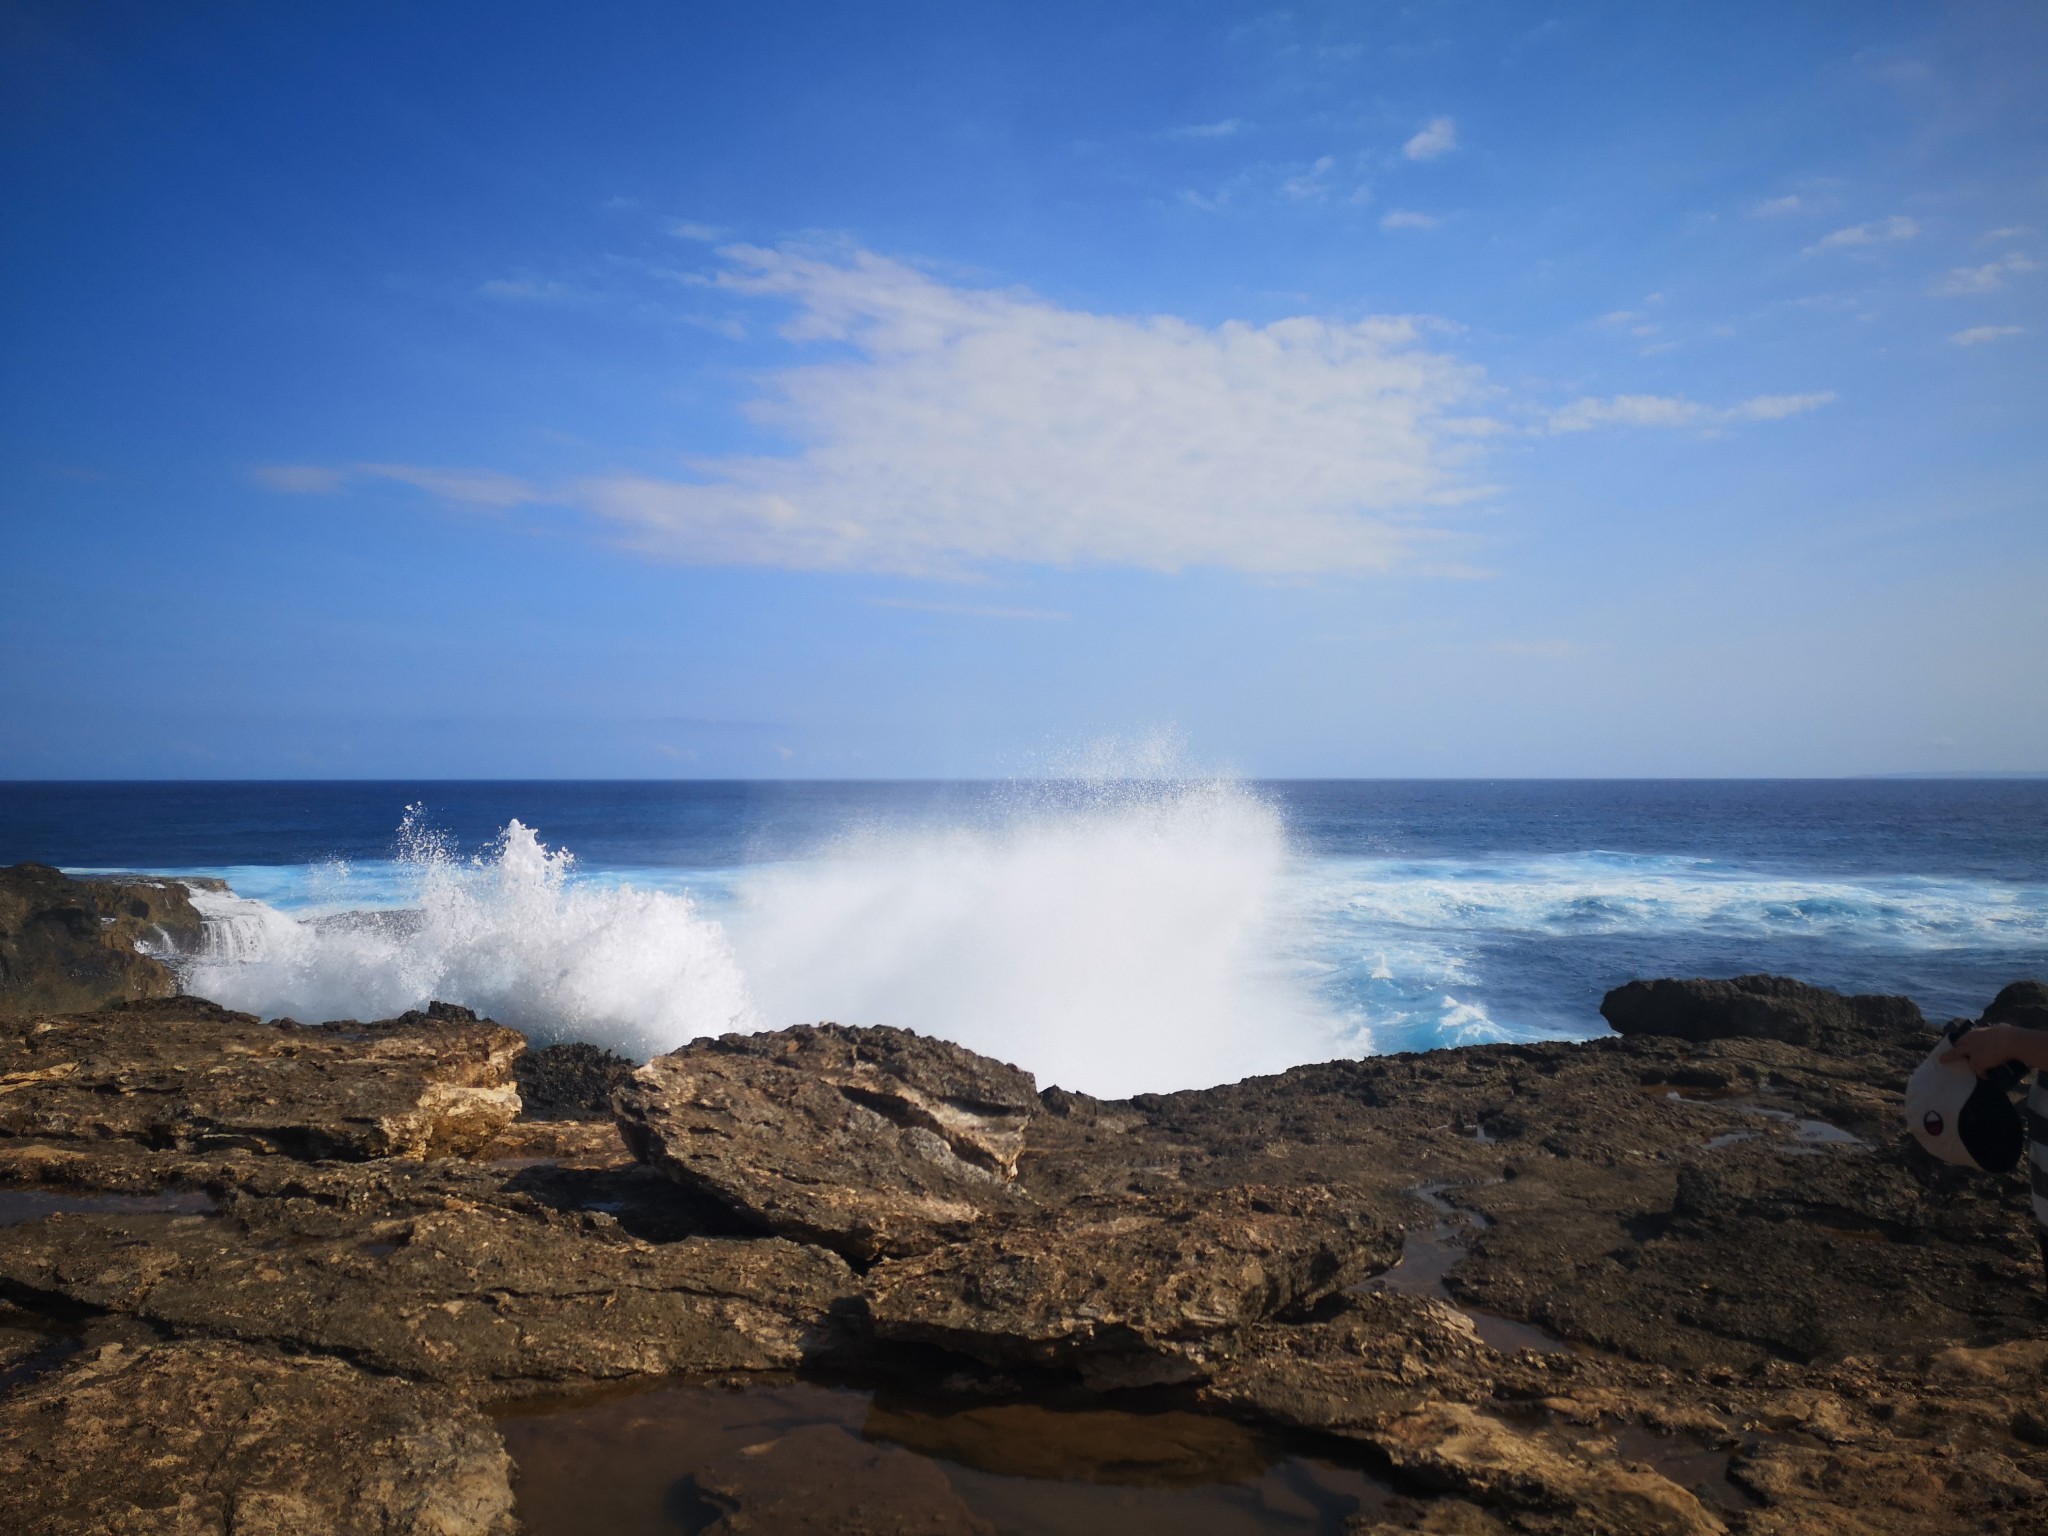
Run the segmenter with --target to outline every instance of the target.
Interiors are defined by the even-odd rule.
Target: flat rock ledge
[[[2026,1184],[1932,1164],[1898,1126],[1898,1089],[1933,1037],[1911,1005],[1745,978],[1649,985],[1618,1006],[1629,1032],[1587,1043],[1492,1046],[1322,1064],[1213,1089],[1104,1103],[908,1032],[822,1026],[699,1042],[636,1070],[590,1049],[527,1053],[511,1031],[447,1006],[374,1024],[272,1025],[180,998],[17,1019],[0,1029],[0,1529],[40,1533],[323,1531],[511,1536],[517,1483],[487,1409],[516,1398],[674,1377],[773,1382],[793,1371],[904,1385],[967,1406],[1127,1390],[1353,1455],[1397,1491],[1350,1530],[1474,1535],[2031,1536],[2048,1501],[2048,1315]],[[803,1494],[783,1471],[811,1455],[800,1431],[770,1457],[743,1435],[691,1472],[721,1530],[986,1529],[876,1413],[870,1439],[819,1434],[815,1483],[847,1497]],[[1999,995],[2001,1017],[2048,1018],[2048,990],[2029,982]]]
[[[0,1023],[0,1136],[76,1140],[124,1140],[187,1151],[237,1146],[310,1158],[426,1157],[475,1151],[496,1136],[520,1111],[512,1061],[526,1046],[521,1034],[446,1005],[371,1025],[345,1021],[307,1028],[288,1021],[267,1022],[196,999],[180,997],[131,1003],[96,1013],[62,1016],[35,1015]]]

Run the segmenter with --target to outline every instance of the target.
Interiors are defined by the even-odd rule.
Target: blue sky
[[[2048,11],[2037,5],[1020,5],[0,5],[0,776],[904,776],[1033,773],[1171,731],[1190,764],[1264,775],[1842,774],[2048,769],[2048,369]]]

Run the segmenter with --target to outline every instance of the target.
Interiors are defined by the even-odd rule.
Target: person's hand
[[[2010,1062],[2019,1062],[2030,1067],[2048,1067],[2048,1032],[2003,1024],[1978,1026],[1964,1034],[1939,1059],[1945,1063],[1961,1061],[1980,1077]]]

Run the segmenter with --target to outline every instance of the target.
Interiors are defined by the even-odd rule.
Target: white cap
[[[1969,1026],[1966,1021],[1957,1021],[1962,1026],[1950,1025],[1908,1080],[1903,1107],[1908,1128],[1929,1154],[1949,1163],[1995,1172],[2007,1171],[2016,1166],[2025,1147],[2025,1132],[2020,1114],[2003,1087],[1980,1078],[1964,1061],[1944,1063],[1939,1059]]]

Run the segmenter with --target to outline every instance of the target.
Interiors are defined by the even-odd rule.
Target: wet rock
[[[619,1127],[635,1154],[773,1232],[836,1249],[859,1261],[920,1252],[970,1233],[987,1212],[1025,1207],[1012,1185],[1037,1095],[1030,1075],[953,1045],[900,1030],[819,1025],[751,1036],[729,1035],[656,1058],[636,1072],[615,1098]]]
[[[171,997],[178,989],[175,972],[158,955],[143,953],[139,945],[164,953],[198,949],[203,923],[182,883],[162,880],[75,880],[46,865],[20,864],[0,869],[0,1019],[102,1008],[119,1001]]]
[[[543,1121],[612,1121],[612,1095],[630,1079],[636,1065],[629,1059],[589,1043],[572,1042],[531,1050],[516,1059],[514,1071],[526,1118]]]
[[[837,1256],[776,1239],[743,1241],[691,1236],[657,1245],[631,1237],[606,1211],[563,1210],[474,1169],[459,1178],[382,1165],[373,1181],[348,1165],[328,1165],[268,1194],[232,1191],[220,1216],[62,1213],[0,1231],[0,1289],[39,1304],[54,1300],[127,1314],[170,1329],[335,1353],[376,1368],[495,1396],[534,1384],[683,1371],[760,1370],[794,1366],[832,1340],[832,1310],[853,1295],[853,1279]]]
[[[378,1023],[339,1022],[310,1028],[284,1021],[266,1023],[195,998],[170,998],[85,1014],[21,1019],[0,1024],[0,1136],[94,1140],[120,1138],[152,1147],[191,1150],[237,1146],[303,1157],[360,1158],[460,1154],[486,1144],[520,1109],[511,1066],[525,1042],[517,1033],[447,1004]]]
[[[1252,1187],[1147,1199],[1080,1203],[1043,1216],[1007,1223],[967,1242],[879,1265],[867,1276],[865,1290],[876,1336],[886,1341],[935,1345],[999,1365],[1065,1368],[1101,1388],[1197,1379],[1245,1326],[1313,1303],[1398,1256],[1400,1237],[1322,1189]]]
[[[1600,1011],[1614,1029],[1623,1036],[1664,1035],[1696,1042],[1726,1038],[1758,1038],[1811,1046],[1843,1033],[1914,1031],[1924,1028],[1924,1019],[1909,998],[1876,995],[1847,996],[1783,977],[1750,974],[1726,980],[1709,979],[1632,981],[1605,994]]]
[[[483,1415],[440,1392],[358,1371],[336,1360],[293,1358],[231,1342],[183,1342],[146,1347],[106,1346],[0,1400],[0,1526],[21,1536],[126,1536],[130,1533],[332,1533],[336,1536],[511,1536],[515,1532],[509,1458]]]

